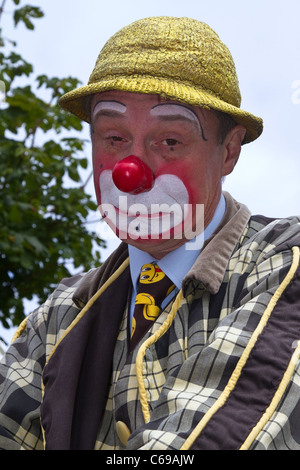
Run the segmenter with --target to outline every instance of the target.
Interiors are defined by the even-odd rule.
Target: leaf
[[[13,204],[8,212],[8,217],[12,222],[16,223],[20,223],[22,220],[21,214],[19,208],[17,204]]]
[[[32,30],[34,29],[34,25],[31,20],[31,18],[40,18],[44,16],[44,14],[40,8],[28,5],[25,5],[25,6],[15,10],[13,17],[15,26],[17,26],[20,21],[22,21],[28,29]]]
[[[24,235],[24,239],[30,246],[32,248],[39,254],[45,252],[43,253],[47,252],[46,248],[38,239],[38,238],[32,235]]]
[[[88,165],[88,159],[86,158],[82,158],[84,159],[79,159],[78,162],[80,166],[84,169],[87,169]]]
[[[24,252],[21,254],[20,261],[21,266],[27,270],[29,270],[31,268],[32,264],[32,258],[26,253]]]

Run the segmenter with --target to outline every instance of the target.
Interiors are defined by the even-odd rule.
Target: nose
[[[113,181],[119,190],[131,194],[137,194],[148,191],[153,187],[154,180],[154,176],[151,170],[146,163],[142,161],[138,156],[131,155],[116,163],[113,169],[112,174]]]

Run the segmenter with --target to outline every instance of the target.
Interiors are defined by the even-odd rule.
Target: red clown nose
[[[132,194],[137,194],[143,192],[149,191],[153,185],[154,177],[152,172],[150,168],[138,157],[132,155],[127,157],[116,163],[113,169],[112,174],[113,181],[114,183],[120,191]]]

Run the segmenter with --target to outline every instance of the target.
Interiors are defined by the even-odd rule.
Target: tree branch
[[[3,14],[6,1],[7,0],[2,0],[2,4],[0,8],[0,22],[1,20],[2,14]]]
[[[86,186],[91,178],[93,174],[93,171],[91,171],[86,180],[83,184],[80,189],[84,190]]]

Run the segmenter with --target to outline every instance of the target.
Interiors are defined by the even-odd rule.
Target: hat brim
[[[246,132],[243,144],[250,143],[259,137],[263,130],[263,120],[250,113],[230,104],[203,90],[196,89],[189,84],[185,84],[150,76],[148,77],[135,76],[117,77],[107,78],[76,89],[62,96],[59,101],[61,108],[70,112],[86,122],[90,122],[89,110],[87,104],[87,97],[94,94],[110,90],[117,90],[129,92],[148,94],[157,94],[173,100],[204,108],[217,110],[228,114],[234,119],[237,124],[241,124],[246,128]]]

